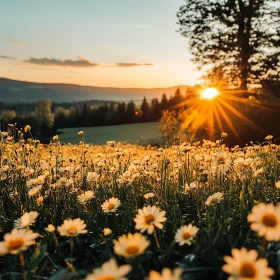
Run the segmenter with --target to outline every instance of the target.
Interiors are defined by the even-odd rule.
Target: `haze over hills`
[[[102,87],[84,86],[73,84],[41,83],[21,81],[4,78],[0,78],[0,101],[9,103],[20,102],[35,102],[41,99],[47,98],[54,102],[67,102],[93,100],[105,100],[124,101],[126,102],[132,100],[136,103],[140,103],[144,96],[149,100],[156,97],[160,99],[164,92],[168,97],[173,94],[178,87],[184,95],[188,87],[189,86],[172,86],[174,87],[145,89],[141,88],[124,88]]]

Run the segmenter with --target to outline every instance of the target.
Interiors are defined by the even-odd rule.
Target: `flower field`
[[[79,131],[77,138],[81,140],[79,145],[61,144],[57,135],[51,144],[44,145],[33,139],[15,141],[10,132],[2,132],[0,146],[0,279],[77,279],[100,280],[149,279],[161,280],[195,279],[227,279],[254,280],[280,279],[280,204],[280,147],[274,144],[272,135],[267,137],[262,144],[251,144],[243,148],[237,146],[230,149],[223,144],[223,138],[213,142],[205,140],[193,144],[182,143],[162,148],[117,143],[110,141],[104,146],[87,145],[84,141],[84,133]]]

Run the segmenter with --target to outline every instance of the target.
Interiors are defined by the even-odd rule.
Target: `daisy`
[[[155,197],[155,194],[150,192],[151,193],[146,193],[144,196],[145,200],[146,198],[147,200],[152,198]]]
[[[20,218],[14,221],[14,227],[17,228],[22,228],[27,227],[34,223],[36,218],[38,217],[39,213],[35,211],[30,211],[32,212],[27,213],[29,212],[26,213]]]
[[[25,250],[29,247],[28,246],[32,245],[36,243],[35,238],[36,238],[40,235],[38,233],[34,233],[32,230],[22,229],[14,229],[9,233],[5,234],[4,239],[4,241],[0,242],[0,255],[4,255],[9,253],[12,254],[17,254],[21,251]]]
[[[134,257],[138,255],[143,254],[147,247],[149,246],[150,242],[143,236],[139,233],[132,234],[130,233],[127,235],[122,235],[119,239],[114,241],[114,252],[118,255],[128,258],[129,257]]]
[[[205,203],[208,206],[210,206],[220,202],[223,198],[223,193],[219,192],[218,192],[214,194],[213,195],[208,197]]]
[[[46,231],[52,233],[56,230],[55,229],[54,225],[50,224],[49,224],[47,228],[45,228]]]
[[[35,187],[29,190],[28,194],[30,198],[31,197],[34,196],[39,193],[42,188],[42,186],[39,186]]]
[[[176,233],[175,236],[175,241],[181,246],[185,244],[190,245],[193,243],[194,238],[195,238],[197,233],[199,229],[191,224],[190,224],[187,226],[185,225],[179,228]]]
[[[258,236],[265,237],[266,240],[271,241],[279,241],[280,239],[280,206],[275,206],[271,204],[266,205],[262,203],[257,205],[252,208],[252,213],[248,215],[248,221],[251,222],[251,226],[250,226],[252,230],[258,232]]]
[[[112,230],[109,228],[104,228],[103,232],[104,236],[107,236],[112,234]]]
[[[79,197],[78,195],[78,200],[81,204],[85,204],[87,201],[91,200],[94,196],[94,192],[92,191],[86,191],[85,193],[80,195]]]
[[[168,268],[164,268],[162,271],[162,274],[161,274],[158,272],[153,270],[151,271],[150,272],[147,280],[179,280],[183,279],[181,277],[183,270],[180,268],[175,268],[173,272]]]
[[[62,225],[58,227],[58,230],[61,236],[69,236],[71,237],[79,235],[79,234],[83,234],[87,233],[86,226],[86,225],[83,220],[79,219],[81,218],[77,218],[73,220],[72,219],[66,220],[64,220],[64,222]]]
[[[117,209],[120,205],[120,200],[117,198],[116,198],[113,197],[108,200],[107,200],[103,203],[101,207],[102,207],[103,212],[107,213],[110,212],[116,212]]]
[[[86,280],[126,280],[129,278],[123,278],[131,271],[132,267],[130,265],[126,265],[118,266],[116,260],[112,259],[107,262],[103,263],[101,267],[96,269],[94,269],[92,274],[87,275]]]
[[[160,213],[159,209],[155,206],[149,206],[151,205],[147,206],[144,206],[143,209],[138,209],[138,214],[137,214],[135,219],[134,220],[136,224],[136,226],[135,227],[143,232],[147,230],[150,235],[154,232],[155,227],[162,229],[163,227],[162,222],[165,222],[168,218],[164,217],[166,213],[165,211],[161,211]]]
[[[262,258],[257,260],[258,254],[256,250],[251,250],[249,251],[245,248],[241,248],[241,250],[236,249],[232,249],[232,256],[234,257],[226,256],[224,258],[226,264],[222,266],[222,270],[231,275],[228,279],[229,280],[270,280],[270,276],[274,275],[274,271],[268,267],[268,263],[266,259]]]
[[[88,183],[95,181],[97,181],[99,179],[100,175],[95,172],[88,172],[87,177],[87,182],[90,182]]]

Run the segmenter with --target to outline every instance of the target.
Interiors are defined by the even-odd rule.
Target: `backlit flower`
[[[208,206],[210,206],[220,202],[223,198],[223,193],[219,192],[218,192],[214,194],[213,195],[208,197],[205,203]]]
[[[173,271],[173,272],[168,268],[164,268],[161,274],[158,272],[153,270],[151,271],[150,272],[147,280],[179,280],[183,279],[181,277],[183,270],[180,268],[175,268]]]
[[[139,233],[132,234],[130,233],[127,235],[123,235],[116,241],[114,241],[114,252],[118,255],[128,258],[130,257],[134,257],[138,255],[143,254],[147,247],[149,246],[150,242],[143,236]]]
[[[77,218],[73,220],[72,219],[66,220],[64,220],[64,222],[60,227],[59,225],[58,230],[61,236],[69,236],[71,237],[76,236],[80,234],[84,234],[88,232],[85,228],[86,228],[86,223],[85,225],[84,221],[79,218]]]
[[[35,211],[31,211],[31,212],[28,213],[28,212],[23,215],[22,217],[17,220],[15,220],[14,225],[15,228],[22,228],[27,227],[34,223],[36,218],[38,217],[39,213]]]
[[[256,250],[252,250],[248,251],[244,247],[240,250],[236,249],[232,249],[232,257],[228,256],[224,257],[226,264],[222,266],[222,270],[229,274],[230,276],[227,280],[269,280],[274,273],[272,269],[268,267],[268,263],[266,259],[262,258],[257,260],[258,254]]]
[[[29,246],[34,244],[36,243],[35,238],[36,238],[40,235],[39,234],[32,231],[33,230],[21,229],[13,229],[11,232],[4,235],[4,241],[0,242],[0,255],[4,255],[9,253],[12,254],[17,254],[21,251],[22,251],[26,250]]]
[[[199,229],[191,224],[190,224],[187,226],[185,225],[179,228],[176,233],[175,236],[175,241],[181,245],[181,246],[185,244],[190,245],[192,244],[195,237]]]
[[[130,272],[132,268],[130,265],[126,265],[118,266],[116,260],[112,259],[107,262],[103,263],[101,267],[96,269],[94,269],[92,274],[87,275],[86,280],[127,280],[128,278],[123,277],[125,276]]]
[[[84,204],[88,201],[92,199],[94,196],[94,192],[92,191],[86,191],[85,193],[80,195],[80,196],[77,197],[79,202],[82,204]]]
[[[251,226],[250,226],[252,230],[257,232],[259,236],[264,237],[265,237],[266,240],[271,241],[279,241],[280,239],[280,206],[275,206],[271,204],[266,205],[262,203],[257,205],[252,208],[252,213],[248,215],[248,221],[251,222]]]
[[[162,223],[166,221],[167,219],[165,216],[166,212],[164,211],[159,211],[159,210],[156,206],[152,206],[148,205],[150,206],[144,206],[143,209],[138,209],[138,214],[137,214],[135,219],[134,220],[136,224],[136,229],[138,229],[142,232],[146,231],[146,229],[150,235],[154,232],[155,227],[156,227],[160,229],[164,228]]]
[[[107,200],[103,203],[101,207],[102,207],[102,209],[105,213],[110,212],[116,212],[117,209],[120,205],[120,200],[117,198],[116,198],[113,197],[108,200]]]

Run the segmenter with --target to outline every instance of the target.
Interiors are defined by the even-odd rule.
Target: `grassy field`
[[[113,126],[97,127],[87,127],[71,128],[63,129],[59,130],[59,141],[66,143],[77,144],[81,138],[77,137],[77,133],[82,130],[85,134],[85,142],[89,144],[96,144],[101,145],[106,144],[107,141],[113,140],[119,142],[131,143],[136,144],[141,144],[143,145],[151,143],[160,143],[160,138],[161,136],[158,128],[159,126],[159,122],[153,122],[149,123],[130,124]]]

